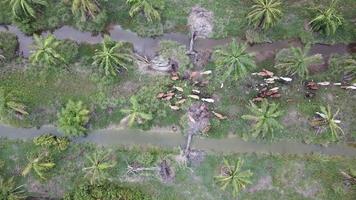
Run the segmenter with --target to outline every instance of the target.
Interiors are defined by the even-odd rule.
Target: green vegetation
[[[0,32],[0,63],[3,61],[9,61],[13,59],[17,56],[17,52],[16,52],[19,45],[18,41],[16,36],[8,32]],[[1,67],[1,63],[0,65]]]
[[[282,16],[282,4],[280,0],[255,0],[255,5],[252,6],[252,10],[248,13],[247,17],[249,20],[249,22],[255,24],[258,28],[267,29],[271,27],[277,23],[280,19]]]
[[[48,148],[52,148],[53,147],[61,151],[63,151],[67,149],[70,143],[69,139],[65,137],[58,137],[54,135],[50,134],[45,134],[34,138],[34,140],[33,141],[36,146],[40,146]]]
[[[110,154],[103,151],[99,151],[101,152],[95,152],[90,156],[87,157],[88,162],[88,166],[83,168],[83,170],[85,173],[85,177],[89,178],[90,182],[90,184],[94,185],[101,182],[103,180],[108,177],[107,176],[106,171],[114,167],[115,166],[115,162],[109,160],[110,158]]]
[[[129,13],[130,16],[132,17],[140,13],[142,11],[145,17],[148,22],[152,22],[152,21],[156,20],[160,21],[161,19],[159,11],[164,9],[165,1],[161,0],[127,0],[126,4],[127,3],[131,7]]]
[[[81,101],[75,102],[71,100],[69,100],[65,107],[64,107],[58,115],[58,123],[59,129],[63,131],[66,135],[73,136],[80,136],[85,134],[86,132],[86,127],[85,127],[89,120],[89,117],[90,111],[86,109],[82,102]]]
[[[58,52],[58,48],[60,44],[60,40],[59,42],[52,34],[50,34],[46,37],[38,36],[39,35],[34,35],[34,49],[32,52],[31,56],[29,57],[30,61],[34,64],[40,64],[44,66],[52,67],[53,64],[55,66],[61,63],[65,62],[63,56]]]
[[[338,27],[342,25],[344,20],[343,16],[340,14],[336,8],[337,0],[332,0],[331,4],[326,8],[317,8],[316,11],[316,15],[310,22],[311,25],[314,31],[321,31],[325,34],[328,35],[335,34],[335,33],[338,28]]]
[[[0,175],[0,199],[5,200],[18,200],[25,199],[25,194],[24,196],[25,191],[23,189],[23,185],[19,185],[19,186],[15,184],[13,177],[8,179],[9,180],[4,180]]]
[[[242,119],[255,121],[255,124],[252,130],[252,136],[255,137],[269,138],[272,139],[274,138],[274,133],[276,129],[281,129],[282,127],[278,121],[278,118],[284,113],[279,109],[279,105],[274,103],[268,103],[266,99],[265,101],[262,102],[260,107],[259,107],[255,104],[252,102],[250,103],[250,107],[248,107],[251,113],[251,115],[244,115],[243,114]]]
[[[123,47],[123,43],[119,42],[113,42],[109,36],[105,36],[101,46],[101,49],[97,49],[93,58],[94,62],[93,64],[99,66],[103,71],[106,77],[107,76],[117,76],[118,73],[123,69],[128,70],[128,64],[133,60],[128,52],[124,52]]]
[[[148,121],[153,119],[152,114],[142,112],[142,106],[138,103],[137,98],[136,96],[132,96],[130,99],[131,107],[132,105],[131,109],[123,109],[120,111],[128,115],[128,124],[129,126],[133,126],[135,122],[140,123],[138,124],[145,122],[143,121]]]
[[[95,15],[100,12],[100,10],[96,0],[71,0],[72,2],[72,10],[73,14],[80,14],[82,20],[86,20],[88,16],[92,18],[95,18]]]
[[[301,78],[306,80],[309,76],[309,67],[312,65],[322,64],[322,56],[321,54],[311,55],[310,57],[309,53],[310,49],[310,45],[308,45],[303,48],[296,47],[292,47],[288,49],[282,49],[276,56],[276,66],[274,66],[278,69],[282,69],[288,75],[292,76],[297,75]]]
[[[5,0],[11,5],[12,9],[12,15],[18,18],[24,18],[29,17],[36,18],[36,12],[38,12],[38,10],[36,10],[36,7],[41,6],[48,6],[48,4],[46,0]]]
[[[337,110],[335,114],[332,113],[331,108],[329,105],[327,107],[323,106],[320,107],[320,112],[317,112],[318,115],[322,118],[321,123],[321,125],[327,125],[329,129],[332,142],[333,141],[337,141],[339,137],[339,135],[344,135],[344,133],[340,126],[338,125],[342,122],[341,121],[336,119],[336,117],[339,113],[340,110]]]
[[[227,79],[230,78],[235,81],[246,76],[252,69],[256,67],[253,58],[246,50],[247,46],[242,44],[238,44],[235,40],[230,45],[224,49],[219,49],[214,52],[215,56],[216,70],[219,75],[217,78],[223,82]]]
[[[43,180],[46,180],[45,174],[44,173],[55,167],[55,163],[52,162],[48,156],[44,154],[41,154],[37,156],[29,156],[27,157],[28,161],[28,163],[25,167],[21,173],[22,176],[26,176],[32,171],[36,172],[34,173]]]
[[[241,190],[245,189],[248,184],[251,184],[251,176],[253,175],[251,171],[247,170],[245,171],[241,171],[241,167],[243,166],[243,160],[237,160],[233,166],[229,164],[228,160],[224,159],[224,164],[225,164],[221,170],[222,171],[220,176],[216,176],[217,181],[220,186],[221,184],[221,189],[225,191],[228,186],[233,188],[232,189],[232,193],[234,197],[238,195],[238,194]]]
[[[113,183],[107,182],[104,183],[99,185],[97,185],[81,184],[74,189],[73,192],[69,193],[65,196],[64,200],[95,200],[99,199],[104,200],[110,200],[114,199],[123,200],[147,200],[152,199],[147,195],[146,195],[137,189],[135,188],[130,188],[125,186],[121,186]]]
[[[26,111],[26,107],[24,104],[20,103],[17,101],[15,96],[11,91],[7,91],[3,88],[0,88],[0,119],[3,120],[7,118],[13,114],[26,115],[30,114]]]

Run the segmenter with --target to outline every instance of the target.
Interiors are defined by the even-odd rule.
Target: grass
[[[317,155],[293,156],[269,155],[241,154],[217,154],[210,152],[200,164],[194,164],[189,168],[181,168],[171,158],[179,152],[152,148],[147,149],[137,148],[106,147],[106,150],[111,150],[111,158],[117,161],[117,165],[109,172],[112,181],[140,187],[146,192],[152,195],[154,199],[224,199],[228,200],[234,198],[227,192],[221,192],[213,177],[219,173],[219,169],[223,164],[223,157],[233,161],[240,158],[245,160],[243,168],[253,171],[252,184],[239,194],[241,199],[275,199],[352,199],[356,191],[350,186],[345,186],[340,170],[346,171],[355,166],[356,162],[355,158],[337,157],[329,157]],[[47,189],[46,195],[50,197],[57,197],[70,190],[74,185],[84,182],[82,168],[85,162],[85,156],[102,147],[89,144],[83,144],[71,143],[70,148],[61,153],[52,154],[57,166],[49,172],[48,182],[40,182],[31,175],[27,177],[19,177],[19,171],[26,165],[26,154],[42,151],[40,147],[35,147],[32,142],[16,141],[4,139],[0,139],[0,160],[5,161],[5,167],[1,175],[9,177],[14,175],[16,181],[20,184],[24,183],[33,196],[41,195],[37,192]],[[132,182],[124,178],[127,168],[127,163],[134,161],[142,160],[142,156],[155,155],[151,166],[163,159],[168,159],[175,172],[175,179],[172,183],[164,184],[156,176],[147,176],[143,179],[139,178]],[[259,179],[271,177],[265,186],[258,185]],[[255,188],[256,192],[248,192],[250,188]],[[309,197],[302,196],[309,195]]]

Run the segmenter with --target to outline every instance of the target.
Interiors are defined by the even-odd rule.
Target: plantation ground
[[[153,195],[153,199],[227,199],[235,199],[226,192],[222,192],[214,181],[214,176],[218,175],[222,162],[223,157],[232,161],[241,158],[245,160],[244,169],[253,171],[252,183],[241,194],[241,199],[284,199],[353,199],[355,192],[354,186],[350,186],[340,173],[340,170],[347,171],[356,164],[356,160],[352,158],[332,157],[313,155],[307,155],[302,157],[296,156],[263,155],[245,154],[224,155],[211,152],[200,162],[195,162],[188,168],[180,166],[173,160],[178,151],[167,151],[154,148],[145,150],[138,148],[124,149],[111,146],[111,159],[117,161],[117,165],[108,173],[111,181],[140,186],[146,192]],[[42,150],[31,142],[14,141],[1,139],[0,144],[1,150],[0,159],[5,161],[4,175],[10,177],[15,175],[18,183],[23,183],[33,196],[42,195],[40,196],[58,197],[69,191],[74,185],[84,182],[82,169],[85,164],[86,156],[101,148],[88,144],[71,144],[68,150],[53,157],[57,166],[48,173],[49,177],[47,182],[39,181],[33,173],[24,179],[19,175],[27,162],[26,156]],[[163,183],[158,176],[153,173],[144,175],[126,176],[127,164],[142,160],[141,154],[150,159],[149,166],[154,166],[164,159],[168,160],[175,174],[174,182]]]

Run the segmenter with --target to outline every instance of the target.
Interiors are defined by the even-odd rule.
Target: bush
[[[124,186],[121,186],[117,184],[108,182],[98,185],[82,184],[75,188],[72,192],[65,195],[64,200],[99,200],[97,199],[104,200],[147,200],[151,199],[148,195],[143,193],[143,192],[136,188]]]
[[[86,133],[86,129],[85,125],[88,123],[89,119],[89,110],[87,110],[81,101],[76,102],[69,100],[65,107],[64,107],[58,115],[58,123],[60,130],[62,130],[65,134],[73,136],[80,136],[85,134]]]
[[[0,32],[0,55],[2,55],[4,56],[6,61],[8,61],[16,57],[17,55],[17,51],[19,44],[17,38],[17,36],[11,33],[7,32]]]

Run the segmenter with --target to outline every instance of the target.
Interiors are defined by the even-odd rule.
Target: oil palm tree
[[[71,100],[69,100],[65,107],[64,107],[58,115],[58,123],[59,129],[63,131],[65,135],[76,136],[80,136],[85,134],[86,130],[87,130],[85,126],[88,122],[89,120],[89,116],[90,112],[84,105],[81,101],[75,102]]]
[[[130,97],[131,109],[122,109],[121,112],[127,114],[128,114],[128,118],[129,120],[128,124],[131,128],[135,122],[140,122],[140,120],[144,120],[148,121],[153,119],[152,115],[148,113],[144,113],[141,109],[141,107],[137,100],[138,99],[134,96]]]
[[[336,119],[336,117],[339,113],[340,110],[338,109],[335,114],[332,113],[331,108],[329,105],[327,106],[321,106],[320,108],[320,112],[317,112],[317,116],[318,114],[322,119],[322,124],[328,126],[330,133],[331,139],[334,141],[338,140],[339,136],[344,134],[344,132],[340,126],[338,125],[342,122],[341,121]]]
[[[337,2],[336,0],[332,0],[331,4],[326,8],[320,8],[320,7],[315,9],[316,14],[315,16],[309,23],[314,31],[320,31],[327,35],[330,35],[335,33],[338,27],[342,25],[344,20],[343,16],[337,11],[336,6]]]
[[[233,196],[236,197],[240,191],[244,189],[245,188],[247,184],[251,184],[251,177],[253,174],[250,170],[242,171],[241,170],[241,169],[243,165],[243,160],[239,159],[236,161],[234,165],[230,164],[227,159],[224,159],[224,166],[221,175],[215,177],[217,184],[220,185],[220,186],[222,190],[226,190],[228,188],[226,187],[231,187]]]
[[[19,200],[24,199],[27,197],[23,194],[25,194],[25,192],[23,189],[24,185],[19,185],[18,187],[14,181],[13,177],[9,179],[5,180],[0,176],[0,199],[3,200]]]
[[[109,36],[105,36],[100,49],[97,49],[93,58],[94,60],[94,65],[98,65],[104,72],[106,76],[117,76],[118,73],[123,69],[127,70],[128,63],[132,62],[132,58],[129,53],[123,51],[123,43],[121,42],[115,42],[111,40]]]
[[[216,68],[221,77],[223,83],[231,75],[235,81],[245,76],[252,69],[256,67],[253,56],[249,54],[246,50],[246,45],[242,44],[238,44],[234,39],[229,46],[224,49],[219,49],[214,52],[214,56],[216,60]]]
[[[160,16],[159,9],[163,9],[164,5],[163,2],[165,1],[158,1],[158,4],[154,4],[149,0],[126,0],[127,4],[129,4],[131,8],[130,7],[129,15],[132,17],[136,15],[141,12],[143,12],[147,21],[150,22],[154,21],[155,20],[160,21],[161,17]]]
[[[3,88],[0,88],[0,119],[8,114],[13,112],[18,113],[22,115],[26,115],[30,114],[26,111],[26,106],[23,104],[18,102],[13,94],[14,93],[8,92]]]
[[[81,14],[83,20],[85,20],[87,15],[88,16],[92,18],[95,18],[95,15],[100,12],[100,9],[96,0],[72,0],[72,10],[73,14],[79,13],[80,14]]]
[[[36,157],[28,156],[28,163],[27,165],[22,172],[22,176],[26,176],[32,171],[34,171],[42,180],[46,180],[44,173],[51,169],[55,167],[55,163],[51,162],[44,154],[41,154]]]
[[[322,56],[321,54],[317,54],[309,56],[310,46],[311,45],[307,45],[303,48],[297,47],[292,47],[288,49],[283,49],[279,52],[277,53],[276,58],[276,66],[274,67],[284,70],[287,74],[288,75],[297,75],[301,78],[305,79],[308,78],[309,74],[309,66],[313,64],[318,64],[322,63]]]
[[[284,113],[280,110],[279,109],[279,105],[274,103],[270,103],[269,104],[267,100],[263,100],[261,106],[259,107],[255,104],[252,102],[250,102],[250,106],[248,108],[252,114],[248,115],[244,115],[243,114],[242,119],[246,120],[250,120],[255,122],[255,124],[252,130],[252,136],[255,137],[260,137],[264,138],[268,137],[272,139],[274,136],[274,131],[277,129],[281,129],[282,125],[278,122],[278,118]]]
[[[252,6],[252,10],[248,13],[247,18],[249,20],[250,24],[256,24],[256,26],[265,30],[273,26],[281,19],[282,15],[282,4],[280,0],[255,0],[255,4]]]
[[[91,156],[87,156],[88,166],[83,168],[83,170],[85,173],[85,177],[89,178],[90,182],[92,185],[105,179],[107,175],[107,170],[108,170],[112,168],[117,164],[115,162],[110,160],[110,154],[102,151],[100,152],[94,152]]]
[[[30,17],[35,18],[36,16],[36,12],[35,7],[38,6],[47,6],[48,4],[46,0],[7,0],[7,2],[11,5],[13,17],[14,16],[19,18],[24,17]]]
[[[30,52],[32,53],[29,59],[33,64],[38,63],[48,65],[56,65],[60,63],[65,63],[65,59],[63,57],[58,51],[58,46],[60,45],[60,41],[57,40],[54,35],[50,34],[46,37],[38,36],[39,35],[34,35],[34,43],[33,50]]]

